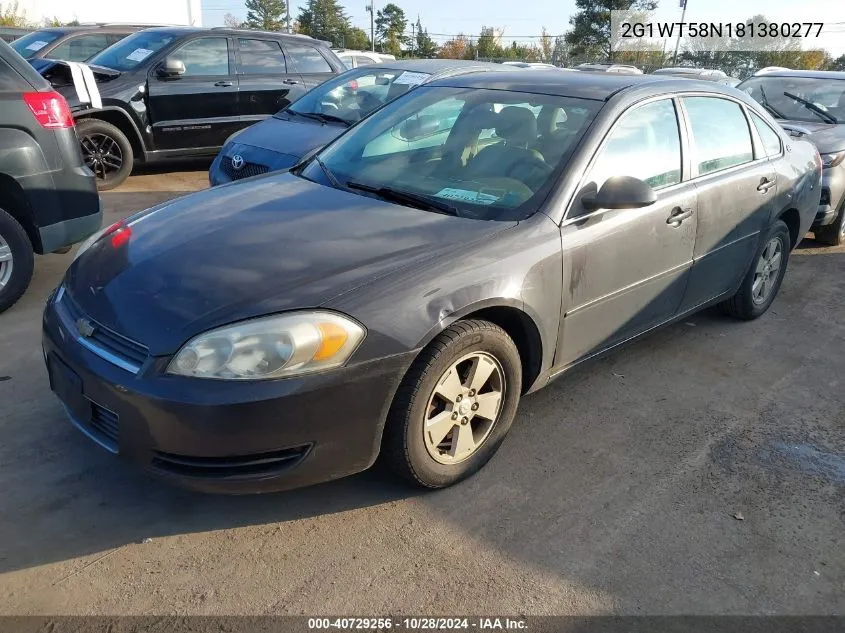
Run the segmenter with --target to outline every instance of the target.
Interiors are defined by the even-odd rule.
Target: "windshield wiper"
[[[776,118],[782,119],[786,119],[786,117],[772,106],[769,103],[763,87],[760,85],[760,92],[762,100],[761,99],[760,104],[772,115]]]
[[[331,182],[332,186],[338,189],[342,189],[344,188],[338,179],[334,175],[332,172],[324,163],[319,157],[315,155],[314,158],[315,161],[320,167],[330,182]]]
[[[430,196],[394,189],[390,187],[378,187],[352,181],[346,183],[347,188],[373,193],[386,200],[396,202],[424,210],[436,212],[454,216],[460,216],[457,208],[444,202],[435,199]]]
[[[348,127],[351,124],[343,118],[328,114],[305,112],[299,112],[295,110],[289,109],[284,111],[299,116],[324,123],[331,122],[338,122],[343,124]]]
[[[812,102],[788,92],[784,92],[783,94],[788,97],[803,105],[829,123],[836,124],[838,123],[838,119],[828,113]]]

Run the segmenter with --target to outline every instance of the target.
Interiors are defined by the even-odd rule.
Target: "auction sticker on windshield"
[[[38,40],[31,43],[26,47],[27,50],[38,51],[45,47],[49,43],[47,42]]]
[[[475,191],[452,188],[445,188],[438,192],[435,196],[441,198],[458,201],[486,205],[492,204],[500,199],[496,196]]]
[[[153,51],[149,49],[142,48],[138,48],[128,55],[127,55],[126,59],[133,61],[140,62],[147,58],[147,57],[153,53]]]
[[[427,73],[405,71],[393,82],[397,84],[408,85],[417,85],[423,83],[430,78],[431,75]]]

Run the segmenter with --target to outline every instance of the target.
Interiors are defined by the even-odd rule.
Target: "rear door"
[[[695,184],[683,179],[683,137],[675,101],[669,97],[632,106],[618,119],[598,150],[561,227],[564,279],[563,309],[555,365],[562,368],[598,353],[671,319],[681,304],[692,261],[696,230],[697,210]],[[650,184],[657,194],[656,203],[640,209],[586,211],[579,201],[586,195],[594,194],[610,176],[633,176]]]
[[[302,78],[293,68],[293,64],[288,62],[278,40],[242,37],[237,39],[237,70],[239,86],[238,103],[240,115],[245,126],[262,119],[279,111],[306,92],[305,84]]]
[[[759,144],[755,147],[755,133],[742,105],[737,101],[711,96],[686,96],[681,99],[686,115],[691,141],[691,174],[696,184],[699,204],[699,213],[693,267],[681,310],[689,310],[736,289],[746,273],[757,248],[760,233],[767,225],[777,199],[777,179],[774,168]]]
[[[302,78],[308,90],[331,78],[337,74],[317,47],[302,43],[286,40],[284,46],[288,61],[293,63],[293,68]]]
[[[179,76],[163,76],[158,73],[159,64],[149,71],[148,82],[150,115],[156,147],[161,150],[189,148],[202,150],[221,146],[227,137],[242,126],[238,111],[238,85],[231,39],[224,36],[209,35],[195,38],[184,43],[169,54],[168,58],[183,61],[186,73]]]

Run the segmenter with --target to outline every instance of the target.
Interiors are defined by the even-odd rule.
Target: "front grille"
[[[149,355],[148,349],[144,346],[105,327],[86,317],[78,306],[62,287],[58,296],[57,301],[65,311],[68,321],[67,325],[69,330],[75,334],[78,330],[76,326],[79,319],[86,319],[95,329],[89,337],[78,337],[79,342],[96,354],[134,373],[138,371]]]
[[[91,410],[90,429],[94,432],[101,436],[100,439],[111,443],[116,451],[117,447],[119,423],[119,418],[117,414],[102,406],[92,402]]]
[[[224,157],[221,160],[221,168],[228,178],[232,180],[237,180],[268,173],[269,169],[267,166],[248,162],[239,170],[235,170],[232,166],[231,159]]]
[[[151,466],[159,471],[180,476],[219,479],[256,478],[274,475],[297,465],[306,455],[310,449],[310,444],[272,452],[240,456],[210,457],[185,456],[155,451]]]

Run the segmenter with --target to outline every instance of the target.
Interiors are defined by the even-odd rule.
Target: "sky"
[[[575,11],[575,0],[421,0],[392,0],[406,12],[409,21],[416,21],[418,14],[423,25],[437,42],[441,43],[459,32],[477,36],[483,26],[504,29],[504,41],[515,38],[527,44],[540,33],[544,26],[551,35],[563,34],[569,26],[569,18]],[[845,54],[845,0],[707,0],[687,0],[686,21],[726,22],[731,21],[743,21],[755,14],[762,13],[771,21],[784,22],[824,22],[823,35],[819,43],[836,56]],[[203,25],[208,26],[222,25],[224,15],[229,12],[244,20],[246,13],[243,0],[201,0],[203,8]],[[369,30],[369,15],[365,8],[369,0],[341,0],[353,25]],[[659,8],[653,19],[678,22],[682,16],[678,0],[659,0]],[[291,13],[294,18],[303,2],[292,0]],[[376,0],[376,11],[389,0]]]

